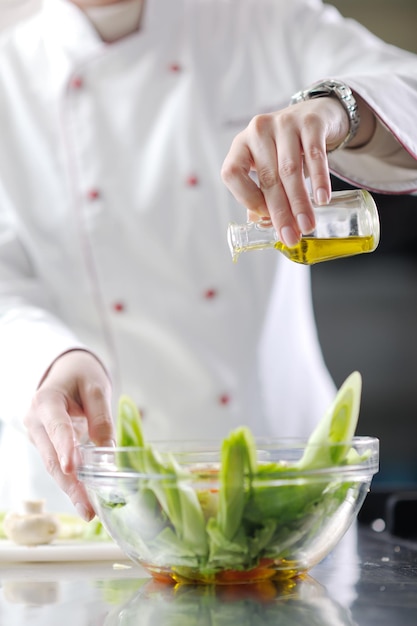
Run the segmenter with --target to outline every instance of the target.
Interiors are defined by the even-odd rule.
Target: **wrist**
[[[331,150],[341,149],[346,147],[353,142],[359,130],[361,120],[358,105],[355,96],[349,86],[342,82],[334,79],[320,81],[315,83],[308,88],[300,91],[293,95],[289,104],[294,104],[301,102],[323,97],[328,97],[337,99],[342,106],[346,114],[349,124],[346,136],[336,147]]]
[[[111,377],[109,372],[99,357],[87,349],[82,347],[74,347],[67,350],[58,355],[50,364],[46,371],[44,373],[38,385],[38,389],[42,386],[53,370],[55,370],[58,366],[62,365],[63,361],[69,361],[77,359],[79,357],[85,360],[95,362],[101,367],[109,381],[111,384]]]

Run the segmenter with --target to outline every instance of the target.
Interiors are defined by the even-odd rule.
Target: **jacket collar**
[[[46,44],[50,41],[52,45],[59,44],[59,48],[76,64],[80,63],[101,52],[108,45],[103,42],[93,26],[83,12],[74,4],[68,0],[44,0],[41,16],[41,27],[44,40]]]

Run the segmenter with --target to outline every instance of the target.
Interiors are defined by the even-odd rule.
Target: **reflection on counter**
[[[40,581],[30,581],[13,580],[4,582],[3,591],[3,595],[5,600],[10,603],[18,604],[22,604],[26,606],[41,606],[47,604],[56,604],[59,600],[59,584],[56,582],[48,581],[44,582]]]
[[[97,562],[29,563],[4,563],[0,561],[0,626],[75,626],[103,626],[105,618],[116,607],[120,607],[137,592],[139,588],[150,580],[142,569],[138,567],[116,564],[110,561]]]
[[[284,624],[302,626],[354,626],[350,611],[332,600],[323,586],[310,576],[281,582],[266,581],[245,585],[220,585],[216,586],[179,584],[172,586],[153,580],[149,581],[125,604],[109,614],[103,626],[148,626],[159,624],[165,626],[229,626],[234,623],[243,626],[254,626]]]
[[[22,626],[27,624],[43,626],[55,626],[59,618],[60,626],[75,623],[80,626],[227,626],[238,624],[242,626],[263,626],[280,624],[299,626],[357,626],[353,619],[349,608],[344,607],[331,597],[325,586],[310,576],[278,582],[266,581],[250,584],[210,585],[191,585],[183,584],[171,585],[148,578],[138,579],[111,579],[89,583],[81,582],[48,582],[21,580],[5,581],[0,598],[0,614],[2,626]]]
[[[286,626],[356,626],[351,617],[350,607],[356,597],[355,586],[358,580],[357,529],[353,526],[330,556],[312,570],[312,575],[281,581],[266,581],[255,584],[194,585],[168,584],[150,578],[142,568],[134,564],[108,562],[0,563],[0,622],[1,626],[69,626],[151,626],[220,626],[224,625],[257,626],[282,623]]]

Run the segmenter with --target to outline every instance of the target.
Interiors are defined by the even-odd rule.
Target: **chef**
[[[327,152],[332,169],[343,178],[374,190],[407,193],[417,189],[417,131],[414,121],[417,104],[417,61],[414,55],[384,44],[353,21],[344,20],[335,9],[317,0],[45,0],[42,11],[0,38],[0,329],[1,509],[17,508],[22,498],[45,498],[48,510],[74,511],[89,520],[94,513],[74,474],[73,443],[80,430],[99,445],[115,439],[111,424],[120,392],[131,396],[142,412],[146,434],[150,439],[221,438],[237,425],[248,424],[257,436],[307,436],[332,399],[335,391],[319,347],[312,309],[309,271],[272,251],[242,257],[236,265],[232,263],[226,240],[227,222],[244,218],[246,209],[271,216],[283,239],[296,240],[302,220],[312,220],[302,171],[277,193],[286,152],[293,154],[289,126],[278,136],[280,110],[286,109],[301,129],[311,107],[322,122],[318,135],[323,151],[316,169],[310,161],[312,189],[325,204],[329,191]],[[262,174],[264,128],[250,121],[259,114],[269,115],[266,136],[279,146],[281,163],[272,165],[274,184],[268,187]],[[249,170],[259,168],[261,186],[254,191]],[[325,93],[316,98],[308,86],[323,80]],[[340,89],[348,91],[353,114],[340,97]],[[297,138],[299,156],[304,148]]]

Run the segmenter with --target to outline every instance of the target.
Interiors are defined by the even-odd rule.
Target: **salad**
[[[129,555],[147,568],[157,579],[173,581],[242,582],[271,578],[279,571],[283,577],[294,576],[321,559],[347,530],[366,494],[372,473],[369,469],[358,471],[372,455],[372,451],[362,447],[358,452],[353,442],[359,413],[361,390],[361,375],[354,371],[342,385],[331,405],[296,458],[274,458],[276,454],[260,456],[253,435],[247,427],[236,428],[223,440],[217,461],[183,462],[177,454],[162,451],[144,439],[140,413],[127,395],[120,398],[117,425],[117,444],[114,461],[120,480],[107,482],[105,489],[94,494],[97,511],[105,528]],[[331,524],[336,514],[339,518],[333,530]],[[94,490],[87,480],[87,489]]]

